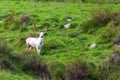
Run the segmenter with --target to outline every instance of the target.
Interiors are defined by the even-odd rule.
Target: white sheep
[[[26,39],[27,48],[30,50],[34,47],[36,47],[37,53],[40,54],[41,47],[43,46],[44,36],[45,32],[41,32],[40,31],[39,36],[38,38],[30,37]]]

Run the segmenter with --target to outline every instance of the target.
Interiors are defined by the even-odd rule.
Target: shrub
[[[12,54],[10,60],[14,63],[20,65],[24,63],[24,61],[27,61],[25,60],[29,58],[28,57],[32,55],[33,56],[37,53],[34,52],[36,51],[24,50],[26,51],[22,51],[21,53]],[[33,55],[33,54],[34,54],[34,55]]]
[[[11,54],[12,49],[8,46],[6,41],[4,39],[0,39],[0,56],[10,56]]]
[[[111,16],[110,12],[106,11],[108,10],[101,9],[97,11],[93,14],[93,19],[88,20],[82,24],[83,28],[83,32],[94,33],[99,29],[97,28],[100,28],[106,26],[111,20]]]
[[[17,61],[21,62],[19,61],[21,60],[19,56],[13,55],[13,54],[12,50],[13,52],[12,48],[10,48],[5,40],[6,39],[0,39],[0,68],[3,69],[11,71],[15,71],[16,69],[14,68],[17,68],[13,65],[17,62],[18,63]]]
[[[22,23],[21,22],[21,16],[19,15],[14,15],[14,22],[9,26],[11,30],[17,30],[21,27]]]
[[[115,25],[118,26],[116,25],[120,25],[120,13],[113,13],[111,16],[111,20],[113,20]]]
[[[120,65],[119,61],[120,57],[120,51],[116,51],[115,53],[114,51],[114,54],[110,56],[109,61],[111,63],[117,63],[115,64]]]
[[[120,71],[120,51],[115,51],[117,52],[113,52],[115,53],[111,55],[108,60],[103,62],[99,67],[99,79],[102,80],[100,79],[105,80],[115,80],[119,79],[120,75],[119,73],[120,73],[119,69]]]
[[[31,18],[30,19],[31,15],[29,14],[16,14],[12,13],[10,14],[5,17],[4,24],[4,28],[6,29],[15,30],[20,29],[20,31],[26,31],[27,29],[26,25],[27,26],[31,24],[30,22]]]
[[[30,14],[22,14],[20,15],[21,21],[21,23],[24,24],[28,24],[29,21],[30,23]]]
[[[33,54],[37,54],[35,52],[28,50],[24,50],[26,51],[22,51],[20,55],[19,55],[21,59],[27,60],[25,59],[29,56],[27,55]]]
[[[47,65],[42,59],[32,55],[32,57],[27,58],[23,65],[23,71],[29,74],[33,75],[37,77],[39,77],[43,79],[48,80],[50,79],[50,73],[49,73]]]
[[[98,78],[94,75],[95,69],[95,67],[93,63],[91,63],[85,62],[87,63],[83,62],[77,61],[73,63],[71,63],[71,64],[67,66],[65,73],[65,79],[68,80],[88,80],[86,79],[90,80],[88,79],[92,80],[96,80]]]
[[[23,59],[20,55],[16,54],[15,56],[15,54],[11,56],[11,61],[16,64],[20,63],[24,60]]]
[[[82,24],[83,28],[83,32],[92,33],[96,33],[96,31],[99,31],[99,28],[106,27],[108,27],[108,25],[110,29],[112,26],[113,30],[111,28],[111,31],[116,30],[120,23],[120,13],[113,13],[115,12],[112,13],[106,10],[102,9],[101,9],[97,11],[93,14],[93,19],[89,20],[88,20]],[[111,23],[113,23],[112,25],[111,27]],[[116,33],[115,31],[114,33]]]
[[[5,70],[14,71],[15,71],[15,68],[12,63],[8,60],[1,58],[0,64],[0,68]]]
[[[14,21],[14,15],[12,13],[8,15],[5,17],[4,23],[4,27],[5,29],[9,29],[9,25],[11,25]]]
[[[100,9],[100,10],[97,11],[93,17],[94,17],[95,25],[96,26],[106,25],[111,19],[110,18],[110,13],[108,11]]]
[[[52,62],[50,65],[50,70],[52,77],[52,79],[57,80],[65,80],[64,76],[65,66],[65,65],[59,62]]]
[[[20,17],[20,22],[18,23],[21,23],[19,28],[21,32],[22,31],[23,33],[23,31],[27,31],[28,28],[27,27],[30,23],[31,17],[30,19],[31,15],[29,14],[22,14],[18,17]]]
[[[112,42],[116,45],[120,45],[120,38],[119,38],[115,40]]]

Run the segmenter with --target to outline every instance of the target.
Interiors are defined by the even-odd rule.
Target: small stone
[[[73,20],[71,19],[66,19],[66,21],[71,22]]]
[[[65,23],[64,28],[69,28],[71,24],[69,23],[67,24],[66,25]]]
[[[89,48],[95,48],[96,47],[96,43],[92,43],[94,44],[91,44]]]

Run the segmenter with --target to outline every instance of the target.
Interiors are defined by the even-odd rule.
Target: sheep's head
[[[43,38],[46,33],[48,29],[47,27],[44,31],[40,31],[39,36],[40,34],[40,38]]]
[[[43,38],[45,33],[46,32],[40,32],[39,34],[41,39],[42,38]]]

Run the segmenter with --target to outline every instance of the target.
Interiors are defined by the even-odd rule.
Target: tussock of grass
[[[96,69],[97,69],[101,62],[105,61],[113,52],[113,40],[115,40],[120,37],[119,32],[120,25],[119,12],[120,12],[119,8],[119,4],[115,5],[116,4],[101,4],[102,6],[96,4],[90,3],[69,3],[47,2],[37,2],[5,1],[1,1],[0,5],[1,11],[0,15],[0,19],[4,23],[0,23],[1,27],[0,28],[0,38],[4,39],[8,44],[7,45],[4,41],[0,41],[0,60],[2,56],[3,58],[4,56],[3,64],[4,62],[3,67],[7,68],[8,69],[12,67],[15,67],[15,75],[13,74],[4,72],[0,74],[1,75],[5,74],[4,75],[2,79],[4,80],[9,77],[13,77],[9,79],[15,80],[13,78],[17,79],[19,78],[23,80],[26,79],[33,80],[35,80],[28,76],[26,78],[26,74],[32,75],[33,77],[36,76],[42,78],[42,79],[46,77],[46,78],[59,79],[73,80],[73,78],[77,80],[82,79],[98,79],[98,73],[94,73]],[[39,55],[39,57],[34,48],[32,51],[27,51],[27,48],[25,43],[25,39],[30,36],[33,37],[37,37],[39,36],[38,32],[40,31],[44,31],[47,27],[48,28],[47,32],[44,38],[44,45],[41,50],[41,55]],[[72,24],[71,25],[69,29],[65,29],[63,25],[68,23]],[[93,42],[97,44],[95,48],[91,49],[89,48],[92,43],[93,45]],[[116,75],[116,72],[110,75],[116,79],[118,75]],[[26,72],[22,74],[25,74],[20,77],[18,73],[22,73],[23,71]],[[72,19],[72,21],[66,21],[67,17]],[[81,78],[78,78],[71,74],[74,74]],[[110,12],[106,11],[106,9],[110,9]],[[109,78],[105,78],[106,80],[108,79],[112,79],[110,76]],[[89,2],[89,0],[85,0],[87,1],[82,1],[85,2]],[[84,59],[85,63],[81,61]],[[94,11],[96,13],[93,15]],[[12,47],[12,52],[10,47]],[[75,61],[79,61],[75,63],[74,64]],[[7,64],[9,66],[4,66]],[[45,62],[43,61],[41,60],[45,60]],[[104,68],[104,64],[102,67]],[[72,63],[69,65],[67,64]],[[100,76],[104,77],[103,75]]]
[[[4,71],[0,71],[0,79],[3,80],[17,80],[15,79],[20,80],[38,80],[36,79],[35,79],[25,74],[12,74],[8,72]]]

